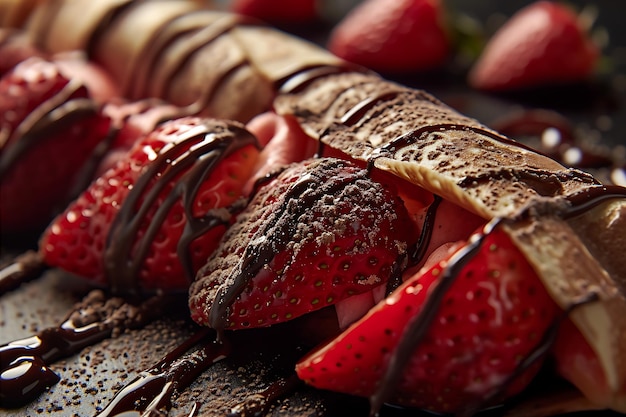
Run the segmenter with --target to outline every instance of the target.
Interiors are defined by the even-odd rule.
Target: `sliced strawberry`
[[[501,230],[497,229],[484,237],[481,245],[475,241],[429,269],[421,271],[408,280],[395,292],[337,338],[308,356],[297,365],[298,376],[315,387],[364,396],[374,396],[382,386],[388,388],[374,403],[378,407],[381,400],[443,413],[455,413],[477,404],[484,405],[483,401],[499,400],[520,392],[538,370],[540,360],[525,368],[519,364],[541,345],[545,333],[559,313],[559,309],[547,293],[542,284],[521,253]],[[393,371],[399,371],[399,381],[383,381],[393,359]]]
[[[385,73],[404,73],[416,71],[430,70],[441,66],[448,57],[450,50],[450,43],[443,14],[443,6],[439,0],[367,0],[357,7],[339,23],[332,33],[328,45],[329,51],[346,60]]]
[[[590,400],[595,404],[609,408],[623,409],[623,398],[626,398],[626,393],[622,393],[622,405],[620,406],[612,396],[613,394],[599,358],[584,337],[571,320],[565,320],[559,331],[559,335],[553,348],[553,354],[559,374],[571,382]]]
[[[3,199],[0,219],[3,232],[20,231],[37,229],[50,220],[55,209],[67,203],[71,191],[81,175],[81,167],[95,156],[96,146],[108,135],[110,124],[109,119],[101,114],[98,103],[94,102],[85,84],[64,74],[59,64],[38,58],[31,58],[18,65],[0,80],[0,193]]]
[[[169,290],[186,289],[194,272],[215,248],[231,217],[228,209],[241,197],[241,190],[251,173],[258,151],[255,145],[255,138],[239,124],[189,117],[165,123],[136,143],[126,157],[92,184],[48,229],[40,243],[45,262],[90,279],[102,285],[110,285],[114,292],[125,293],[157,288]]]
[[[311,22],[319,17],[317,7],[317,0],[300,0],[296,1],[290,0],[234,0],[230,5],[232,11],[236,13],[256,18],[272,24],[293,24]]]
[[[414,227],[401,201],[394,197],[394,192],[371,180],[366,171],[346,161],[330,158],[320,158],[293,164],[258,190],[253,199],[224,237],[219,248],[200,271],[190,291],[190,304],[192,316],[198,323],[218,329],[236,329],[267,326],[295,318],[383,284],[391,277],[398,274],[409,243],[417,238]]]
[[[512,90],[556,84],[570,83],[587,79],[592,74],[599,57],[598,49],[571,9],[557,2],[539,1],[528,6],[516,13],[490,40],[469,75],[469,83],[477,89],[497,91]]]

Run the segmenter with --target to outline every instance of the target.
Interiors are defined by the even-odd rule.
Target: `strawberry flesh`
[[[401,273],[408,246],[416,237],[415,229],[401,201],[390,191],[369,178],[366,171],[348,162],[331,158],[309,160],[291,165],[276,177],[261,186],[248,206],[225,235],[219,248],[199,272],[190,292],[190,306],[193,320],[219,330],[267,326],[289,320],[333,304],[350,296],[368,291],[384,283],[395,274]]]
[[[485,236],[477,252],[468,259],[461,257],[465,249],[461,249],[448,259],[416,274],[336,339],[303,359],[296,367],[299,378],[318,388],[372,397],[377,407],[385,401],[442,413],[460,412],[473,404],[487,405],[483,401],[500,400],[520,392],[538,371],[541,360],[521,369],[521,362],[539,347],[546,332],[560,311],[545,290],[538,277],[505,233],[497,229]],[[399,372],[399,380],[384,381],[392,360],[395,367],[392,372]],[[409,337],[407,332],[410,327],[423,329],[416,337]],[[386,383],[391,390],[383,395],[380,390]],[[404,365],[397,363],[403,356],[408,360]],[[447,291],[438,293],[438,286]]]

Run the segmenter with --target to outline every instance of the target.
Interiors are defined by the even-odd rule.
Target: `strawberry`
[[[474,88],[493,91],[506,91],[581,81],[590,77],[599,58],[599,51],[581,25],[574,12],[562,4],[545,1],[538,1],[518,11],[490,40],[469,74],[469,82]]]
[[[349,162],[331,158],[321,158],[293,164],[260,188],[245,210],[225,235],[219,248],[200,271],[190,290],[190,305],[192,318],[199,323],[219,330],[267,326],[289,320],[382,285],[391,277],[400,273],[409,243],[418,238],[414,227],[401,201],[394,197],[394,192],[371,180],[366,171]]]
[[[385,73],[404,73],[429,70],[442,66],[449,54],[450,42],[443,14],[443,7],[440,0],[367,0],[351,11],[335,28],[331,34],[327,48],[336,55],[348,61]]]
[[[196,270],[214,249],[230,220],[229,208],[241,197],[241,190],[251,172],[258,151],[255,145],[255,138],[239,124],[192,117],[187,117],[165,123],[138,141],[123,159],[92,183],[90,187],[53,222],[41,239],[40,246],[46,264],[58,267],[87,278],[103,286],[109,285],[114,293],[132,293],[142,289],[184,290]]]
[[[500,400],[521,391],[537,371],[540,361],[520,370],[520,362],[541,345],[545,333],[560,311],[522,254],[502,231],[496,228],[481,240],[475,240],[446,259],[412,276],[393,293],[333,341],[310,354],[296,365],[299,377],[315,387],[364,396],[374,396],[373,407],[388,401],[441,413],[456,413],[474,405],[485,405],[483,401],[491,402],[493,393]],[[400,371],[399,380],[383,380],[392,360],[394,364],[392,371]],[[377,392],[384,386],[388,391]]]
[[[609,381],[598,356],[572,321],[567,319],[559,329],[559,335],[553,347],[553,355],[559,375],[571,382],[594,404],[608,408],[623,409],[624,400],[626,393],[622,389],[621,400],[612,391]],[[618,401],[622,401],[621,407]]]
[[[58,63],[36,58],[31,58],[21,63],[0,80],[0,192],[2,199],[0,218],[3,232],[31,230],[39,228],[50,220],[55,209],[69,201],[71,189],[79,181],[80,169],[95,154],[97,145],[108,135],[110,124],[109,119],[100,113],[98,104],[93,101],[87,84],[65,75]]]
[[[300,0],[296,1],[290,0],[234,0],[230,5],[231,10],[236,13],[256,18],[271,24],[275,24],[279,25],[311,22],[319,17],[317,7],[317,0]]]

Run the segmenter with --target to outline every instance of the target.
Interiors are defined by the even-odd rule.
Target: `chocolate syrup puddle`
[[[34,251],[28,251],[17,257],[7,265],[3,265],[0,271],[0,296],[1,296],[16,288],[22,284],[39,277],[47,267],[43,262],[39,253]]]
[[[256,138],[237,125],[216,122],[212,124],[200,125],[176,143],[168,144],[142,174],[126,198],[110,229],[104,256],[106,273],[112,293],[139,293],[139,271],[154,238],[163,224],[170,209],[178,200],[182,200],[187,222],[178,244],[178,254],[189,279],[193,279],[193,268],[188,251],[189,242],[214,227],[227,224],[230,217],[228,209],[211,210],[201,217],[193,217],[193,204],[202,183],[223,159],[242,147],[251,144],[256,144]],[[136,237],[143,223],[153,208],[162,192],[176,178],[176,184],[156,211],[150,224],[138,243]]]
[[[125,330],[141,327],[161,315],[166,308],[173,303],[174,297],[156,296],[136,306],[130,304],[119,298],[107,298],[101,290],[94,290],[83,299],[59,326],[45,329],[30,337],[10,342],[0,347],[0,407],[17,407],[27,403],[59,381],[59,377],[48,367],[51,363],[79,352],[84,348],[102,340],[116,335]]]
[[[141,411],[143,415],[156,415],[171,408],[173,397],[184,389],[209,367],[228,356],[231,350],[230,344],[225,340],[220,342],[215,339],[215,334],[213,330],[206,328],[199,331],[165,356],[160,362],[150,369],[143,371],[132,381],[121,390],[113,399],[97,416],[101,417],[112,416],[128,411]],[[200,345],[195,350],[191,350],[195,345]]]

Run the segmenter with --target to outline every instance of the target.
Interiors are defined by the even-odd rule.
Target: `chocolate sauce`
[[[142,371],[134,380],[124,387],[98,415],[100,417],[117,415],[126,411],[143,411],[142,415],[149,415],[169,410],[172,406],[171,401],[174,395],[184,389],[190,384],[206,369],[229,355],[231,348],[227,341],[220,342],[216,341],[212,330],[206,328],[199,331],[174,350],[166,355],[158,364],[148,370]],[[200,343],[197,349],[189,350]]]
[[[131,97],[145,97],[148,92],[148,84],[157,88],[149,93],[159,97],[165,97],[166,89],[174,76],[195,53],[229,31],[238,24],[242,17],[233,18],[231,14],[206,25],[201,17],[208,12],[204,10],[188,13],[173,20],[162,30],[156,33],[156,37],[143,52],[131,77],[135,81]],[[171,58],[171,46],[180,36],[188,35],[183,44],[177,44],[175,59]],[[160,59],[166,52],[170,52],[169,60]],[[200,21],[194,21],[195,17]]]
[[[322,66],[315,66],[306,68],[294,74],[290,74],[290,75],[281,80],[277,81],[276,85],[280,94],[296,94],[302,91],[317,80],[330,75],[333,75],[348,71],[348,69],[340,66],[332,66],[324,65]]]
[[[575,217],[610,199],[622,199],[626,198],[626,187],[616,186],[599,186],[597,187],[587,188],[579,192],[568,197],[571,206],[565,214],[564,218],[570,218]]]
[[[552,322],[534,349],[524,358],[520,362],[514,372],[507,376],[505,380],[494,388],[482,398],[467,406],[461,413],[458,413],[456,417],[469,417],[473,416],[504,394],[514,381],[535,364],[542,360],[548,355],[558,336],[560,327],[564,320],[569,316],[572,311],[581,306],[599,300],[597,293],[591,293],[575,302],[563,311]]]
[[[8,140],[0,155],[0,178],[5,176],[15,166],[19,164],[24,154],[38,146],[44,141],[60,132],[67,131],[73,126],[85,121],[89,121],[97,127],[99,123],[109,123],[100,118],[100,109],[94,100],[88,98],[86,88],[80,81],[70,80],[61,90],[33,110],[17,127]],[[103,132],[98,144],[94,146],[82,165],[78,166],[76,172],[72,177],[65,179],[68,183],[64,193],[59,195],[58,200],[49,202],[50,207],[44,213],[48,218],[34,219],[33,228],[44,227],[51,218],[61,212],[91,181],[98,165],[112,143],[115,135],[114,129],[109,129],[108,135]]]
[[[293,392],[305,383],[297,377],[298,376],[294,374],[287,378],[280,379],[261,392],[252,395],[248,397],[241,403],[232,408],[226,417],[258,417],[267,415],[270,408],[275,402]]]
[[[101,291],[95,290],[84,299],[60,326],[48,328],[30,337],[8,343],[0,347],[0,407],[16,407],[26,404],[57,382],[60,378],[47,366],[55,361],[79,352],[84,348],[127,329],[140,327],[161,315],[165,308],[173,302],[174,298],[157,296],[137,306],[133,306],[118,298],[107,299]]]
[[[417,315],[410,320],[398,345],[390,357],[388,365],[382,380],[378,386],[378,390],[370,397],[371,411],[371,416],[375,416],[385,402],[390,399],[399,382],[403,372],[415,349],[421,342],[430,328],[437,314],[445,295],[463,268],[480,250],[485,237],[500,221],[496,221],[485,226],[484,234],[474,236],[469,243],[450,258],[444,270],[438,283],[431,292],[429,296]]]
[[[212,121],[199,126],[177,141],[163,148],[156,159],[147,167],[125,199],[119,212],[115,218],[110,230],[105,251],[105,271],[112,292],[118,294],[133,294],[139,292],[139,272],[153,240],[166,218],[171,208],[177,201],[182,200],[187,222],[177,247],[179,256],[189,279],[192,280],[194,275],[188,247],[193,240],[212,228],[229,223],[230,216],[225,216],[224,210],[212,210],[200,217],[193,216],[193,204],[202,183],[223,159],[241,147],[251,144],[256,144],[256,139],[239,125],[216,121]],[[148,228],[138,242],[136,238],[144,220],[150,213],[163,190],[172,182],[177,177],[175,186],[156,210]]]
[[[4,176],[16,163],[23,154],[37,145],[41,141],[49,137],[61,129],[72,125],[79,121],[96,115],[98,109],[93,100],[83,97],[76,97],[76,95],[85,95],[85,86],[77,80],[70,80],[60,91],[34,109],[16,128],[2,150],[0,157],[0,177]]]
[[[385,101],[390,100],[398,96],[399,92],[389,92],[376,96],[372,96],[360,102],[343,115],[340,120],[343,125],[348,126],[355,126],[366,114],[370,110],[379,103]]]
[[[40,276],[42,272],[46,269],[46,265],[43,262],[39,253],[34,251],[28,251],[21,255],[20,255],[7,265],[3,265],[0,271],[0,296],[16,288],[23,283],[27,282]]]
[[[387,156],[391,157],[394,153],[401,149],[419,141],[424,134],[443,132],[452,130],[473,132],[478,134],[483,135],[507,145],[508,145],[536,153],[535,150],[523,144],[508,138],[486,128],[478,126],[464,125],[452,123],[441,123],[437,124],[427,125],[402,135],[396,138],[390,142],[376,149],[373,154],[370,164],[377,158],[383,156]]]

